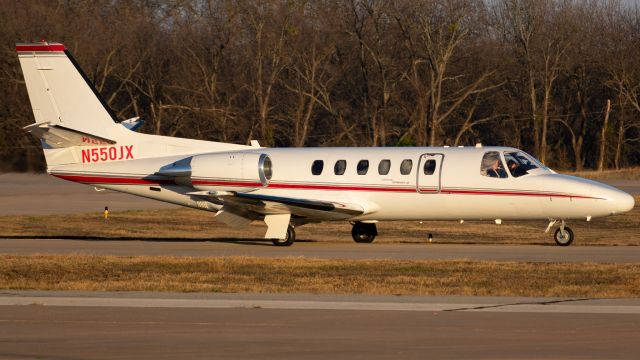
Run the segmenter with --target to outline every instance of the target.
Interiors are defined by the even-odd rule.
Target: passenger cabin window
[[[334,167],[334,173],[337,175],[342,175],[345,173],[346,169],[346,164],[347,166],[346,160],[337,160]]]
[[[433,175],[435,171],[436,167],[436,160],[432,159],[427,159],[424,164],[423,171],[425,175]]]
[[[412,160],[410,159],[407,159],[403,160],[400,166],[400,173],[403,175],[407,175],[411,173],[412,167]]]
[[[367,160],[360,160],[357,165],[357,174],[360,175],[366,175],[368,171],[369,165],[369,161]]]
[[[323,160],[315,160],[312,165],[311,167],[311,171],[313,175],[319,175],[322,173],[324,164]]]
[[[482,159],[480,173],[484,176],[498,178],[507,178],[508,176],[505,170],[504,165],[500,157],[499,152],[495,151],[491,151],[485,153]]]
[[[532,157],[525,153],[520,151],[505,151],[504,156],[507,164],[507,168],[513,177],[519,177],[528,174],[529,170],[540,168]]]
[[[378,173],[381,175],[386,175],[389,173],[391,166],[391,161],[387,159],[383,159],[385,160],[381,160],[378,166]]]

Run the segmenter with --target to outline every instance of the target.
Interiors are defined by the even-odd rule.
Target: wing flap
[[[254,213],[262,215],[288,214],[299,217],[323,219],[329,220],[346,219],[355,216],[364,214],[365,210],[361,205],[350,203],[330,201],[277,196],[250,193],[246,193],[206,191],[192,192],[189,195],[203,199],[232,208],[242,209]]]

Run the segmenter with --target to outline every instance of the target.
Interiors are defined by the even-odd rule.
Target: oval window
[[[315,160],[312,165],[311,170],[312,174],[315,175],[319,175],[322,173],[324,164],[323,160]]]
[[[381,160],[378,166],[378,173],[381,175],[386,175],[389,173],[391,166],[391,161],[387,159],[383,159],[385,160]]]
[[[434,174],[436,167],[436,162],[434,159],[430,159],[425,161],[423,169],[425,175],[430,175]]]
[[[357,174],[360,175],[366,175],[368,171],[369,165],[369,161],[367,160],[360,160],[357,165]]]
[[[402,161],[400,168],[400,173],[403,175],[407,175],[411,173],[412,167],[412,160],[410,159],[406,159]]]
[[[337,175],[342,175],[345,173],[346,169],[346,160],[337,160],[334,167],[334,173]]]

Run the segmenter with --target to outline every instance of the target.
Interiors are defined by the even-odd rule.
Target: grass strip
[[[0,255],[0,288],[13,289],[108,291],[234,292],[399,295],[459,295],[504,296],[585,297],[640,297],[640,264],[562,263],[532,263],[477,261],[326,260],[289,257],[278,259],[268,259],[248,257],[221,257],[199,258],[173,257],[129,257],[74,255],[45,255],[23,256]]]

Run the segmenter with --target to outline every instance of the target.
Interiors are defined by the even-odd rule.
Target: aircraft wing
[[[224,211],[230,212],[249,219],[267,215],[286,214],[290,214],[295,217],[309,218],[327,220],[334,220],[345,219],[365,213],[365,209],[360,205],[354,203],[350,203],[330,201],[265,195],[252,193],[244,193],[213,191],[188,192],[188,194],[195,197],[216,203],[223,206]]]

